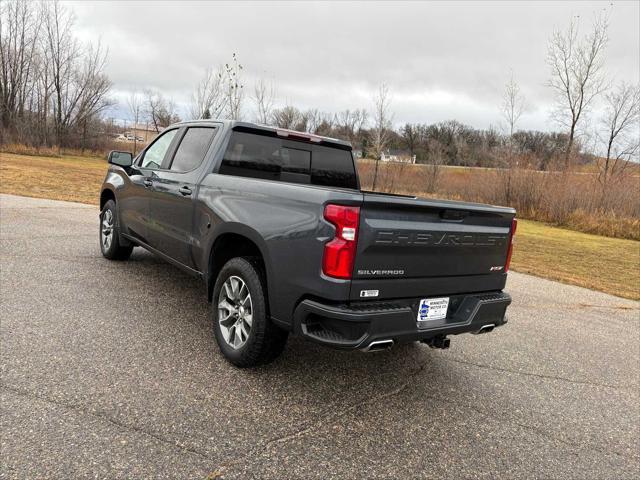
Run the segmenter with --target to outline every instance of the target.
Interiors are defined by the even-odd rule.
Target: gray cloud
[[[108,72],[115,85],[116,96],[124,97],[132,89],[158,88],[183,106],[206,67],[228,61],[234,51],[245,66],[245,82],[249,91],[255,77],[264,75],[277,82],[278,102],[334,112],[346,108],[370,108],[372,94],[380,82],[388,82],[393,94],[393,109],[396,123],[454,119],[482,128],[500,123],[498,108],[504,84],[512,70],[531,106],[521,123],[522,127],[544,130],[552,129],[548,114],[553,98],[545,84],[549,75],[545,59],[548,38],[554,27],[564,27],[575,14],[586,31],[594,15],[604,9],[611,10],[610,42],[607,52],[607,70],[613,79],[640,82],[640,6],[633,2],[559,2],[429,2],[278,3],[86,2],[70,4],[76,15],[78,31],[83,40],[100,40],[110,48]]]

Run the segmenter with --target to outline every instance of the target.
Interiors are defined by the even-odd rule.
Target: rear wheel
[[[111,260],[127,260],[131,254],[133,249],[133,245],[125,246],[121,245],[120,238],[120,234],[116,214],[117,216],[116,203],[112,200],[108,200],[100,214],[100,245],[103,256]]]
[[[281,354],[286,344],[288,333],[272,323],[269,318],[264,277],[259,264],[254,258],[243,257],[230,259],[220,271],[213,290],[212,307],[215,337],[221,351],[227,360],[239,367],[254,367],[271,362]]]

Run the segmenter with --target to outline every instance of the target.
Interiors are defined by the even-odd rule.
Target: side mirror
[[[130,167],[133,162],[133,157],[130,152],[118,151],[111,151],[108,156],[108,163],[116,165],[123,167]]]

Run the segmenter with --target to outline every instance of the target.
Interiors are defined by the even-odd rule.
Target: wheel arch
[[[206,277],[207,283],[208,301],[212,300],[213,287],[221,269],[228,260],[235,257],[257,257],[265,277],[266,296],[269,301],[272,293],[271,266],[268,255],[266,253],[267,249],[264,241],[258,233],[245,225],[227,223],[217,234],[213,240],[209,252]]]
[[[115,194],[113,190],[109,188],[105,188],[101,191],[100,198],[100,211],[102,212],[103,209],[108,200],[112,200],[116,203],[116,198]]]

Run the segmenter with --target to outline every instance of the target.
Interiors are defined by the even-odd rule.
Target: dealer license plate
[[[421,299],[418,310],[417,321],[420,322],[424,322],[432,320],[446,319],[449,302],[449,297],[440,297],[442,298]]]

